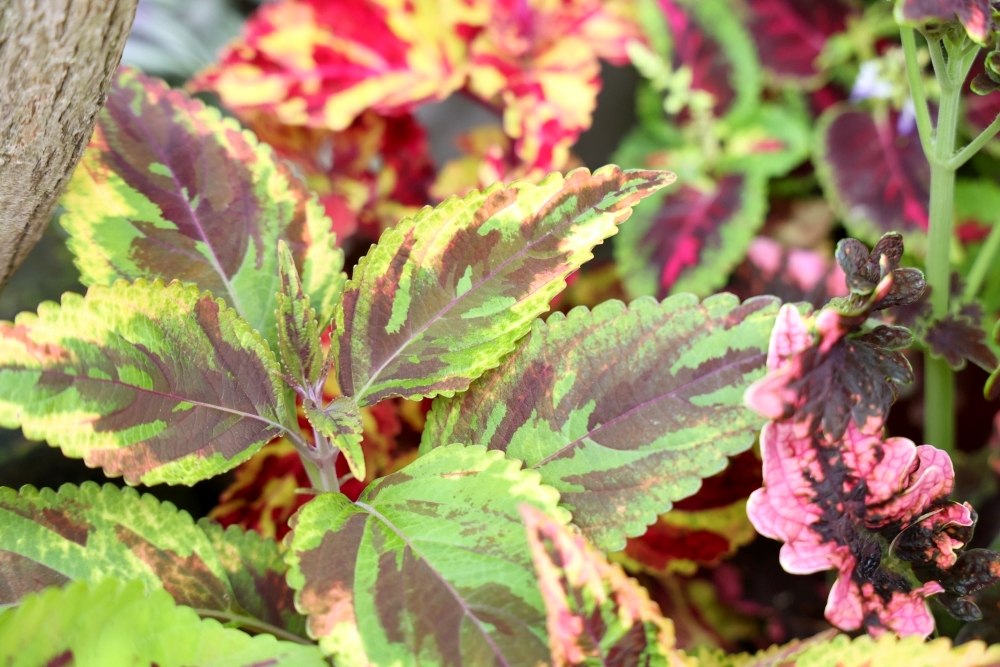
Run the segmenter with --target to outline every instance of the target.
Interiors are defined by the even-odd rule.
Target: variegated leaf
[[[323,667],[327,664],[317,646],[279,640],[265,633],[252,637],[241,631],[223,627],[214,619],[201,620],[195,610],[176,606],[167,593],[161,590],[147,592],[140,582],[121,583],[115,579],[105,579],[96,585],[81,581],[25,598],[20,606],[0,611],[0,663],[19,667],[53,667],[74,666],[129,667],[140,665],[155,665],[163,667]]]
[[[413,110],[419,103],[442,99],[461,86],[465,78],[466,41],[461,28],[481,24],[487,17],[485,4],[454,0],[417,0],[404,3],[393,0],[286,0],[262,5],[248,20],[243,35],[222,52],[219,65],[210,68],[197,77],[193,85],[218,92],[225,106],[240,114],[259,109],[275,115],[285,124],[342,130],[368,108],[387,115]]]
[[[282,239],[290,246],[300,269],[305,293],[309,295],[321,321],[329,321],[343,285],[343,257],[321,206],[289,168],[275,160],[273,151],[212,108],[137,71],[123,67],[115,79],[106,106],[100,111],[94,135],[61,203],[69,212],[61,218],[85,285],[111,285],[116,279],[179,279],[220,296],[271,343],[276,341],[274,313],[278,286],[277,242]]]
[[[22,427],[26,437],[59,446],[68,457],[83,458],[92,467],[102,466],[108,475],[123,475],[129,484],[191,484],[233,468],[286,428],[277,364],[266,343],[232,309],[193,286],[138,280],[132,286],[122,281],[111,287],[92,287],[85,298],[68,292],[60,305],[48,301],[40,305],[38,314],[21,313],[14,323],[0,322],[0,425],[9,428]]]
[[[279,265],[279,289],[276,296],[277,300],[275,316],[277,327],[277,347],[286,377],[297,384],[299,390],[308,396],[314,394],[318,384],[324,381],[324,352],[321,341],[321,324],[317,321],[315,310],[310,307],[310,299],[304,293],[301,281],[290,250],[284,241],[278,242]]]
[[[350,397],[340,396],[332,401],[329,405],[322,409],[310,403],[305,404],[305,414],[311,425],[338,448],[347,461],[352,474],[359,482],[366,479],[366,465],[361,445],[363,434],[362,416],[359,407]]]
[[[528,339],[496,369],[481,377],[461,397],[436,399],[424,431],[422,452],[453,442],[480,444],[502,451],[540,473],[544,482],[560,490],[562,505],[572,512],[574,521],[601,550],[618,550],[678,500],[696,493],[703,479],[724,469],[728,456],[749,448],[763,420],[742,405],[744,389],[764,374],[765,353],[778,308],[777,299],[764,297],[741,303],[731,295],[717,295],[700,303],[692,295],[677,295],[660,303],[644,297],[627,307],[615,300],[598,306],[591,312],[581,307],[536,323]]]
[[[539,593],[518,507],[528,503],[566,522],[565,513],[557,508],[558,493],[540,484],[538,473],[520,470],[520,464],[481,447],[453,445],[420,458],[402,470],[373,482],[354,504],[341,494],[322,494],[303,507],[295,517],[288,556],[290,585],[297,590],[297,608],[309,615],[308,630],[342,667],[358,665],[536,665],[547,661],[544,603]]]
[[[614,250],[626,290],[631,296],[665,296],[671,293],[692,292],[705,297],[725,284],[729,274],[743,258],[757,230],[763,225],[767,204],[766,178],[750,173],[731,173],[707,183],[685,183],[652,199],[648,205],[641,208],[631,225],[624,227]]]
[[[563,289],[566,277],[592,256],[591,249],[613,233],[639,200],[674,181],[668,172],[624,171],[610,165],[592,174],[581,168],[564,177],[554,173],[537,185],[519,181],[470,193],[463,199],[453,198],[400,223],[385,234],[356,267],[336,316],[339,387],[363,407],[392,396],[415,398],[466,390],[470,382],[497,363],[529,329],[531,321],[546,310],[551,299]]]
[[[765,660],[755,660],[755,656],[743,655],[702,662],[705,667],[769,667],[776,664],[784,667],[991,667],[1000,661],[1000,646],[986,647],[982,642],[971,642],[954,648],[949,638],[940,638],[926,643],[917,637],[899,638],[891,634],[887,634],[878,639],[864,636],[853,639],[846,635],[839,635],[828,641],[808,641],[795,647],[793,651],[782,655],[780,649],[775,656],[762,656]]]
[[[140,582],[148,590],[165,589],[177,602],[223,618],[257,620],[295,635],[304,636],[305,619],[294,611],[293,592],[285,582],[286,567],[275,542],[233,527],[228,530],[206,519],[196,525],[188,513],[127,488],[122,490],[109,484],[101,487],[91,482],[78,487],[64,484],[58,492],[26,486],[19,491],[0,489],[0,596],[0,605],[19,604],[25,594],[78,579],[96,583],[107,577]]]
[[[523,506],[521,510],[527,529],[528,539],[546,606],[552,666],[559,667],[594,665],[645,665],[661,667],[693,667],[693,663],[674,649],[674,629],[671,621],[663,617],[657,605],[649,599],[647,591],[625,574],[620,565],[608,563],[604,556],[578,535],[574,535],[552,518],[530,506]]]

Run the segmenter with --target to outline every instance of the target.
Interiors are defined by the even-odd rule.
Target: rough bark
[[[137,0],[0,0],[0,285],[1,289],[40,237],[92,133],[98,112],[105,103],[112,77],[117,68],[134,17]]]

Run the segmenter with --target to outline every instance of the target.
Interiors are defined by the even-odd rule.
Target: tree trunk
[[[91,136],[98,113],[105,102],[134,17],[137,0],[0,0],[0,289],[4,286],[40,237]]]

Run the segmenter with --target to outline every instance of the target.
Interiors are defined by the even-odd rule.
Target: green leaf
[[[326,437],[339,449],[346,460],[354,477],[360,481],[364,481],[366,474],[366,465],[361,444],[363,436],[362,416],[358,406],[351,397],[342,396],[335,398],[325,409],[320,409],[310,402],[305,403],[304,409],[307,419],[314,428]]]
[[[538,474],[520,470],[520,463],[481,448],[452,445],[423,456],[400,471],[373,482],[353,505],[343,494],[322,494],[303,507],[293,520],[293,535],[288,556],[290,585],[297,590],[298,609],[309,614],[309,631],[342,667],[368,664],[381,665],[534,665],[546,662],[545,614],[518,508],[524,502],[566,521],[565,513],[557,509],[558,494],[540,483]]]
[[[139,280],[132,286],[122,281],[110,288],[92,287],[85,297],[65,293],[61,305],[44,301],[37,314],[21,313],[13,324],[0,321],[0,425],[9,428],[22,427],[26,437],[59,446],[68,457],[83,458],[92,467],[100,466],[111,476],[123,475],[129,484],[182,483],[191,484],[235,467],[284,430],[285,412],[274,357],[256,332],[220,301],[194,287]]]
[[[75,582],[63,589],[54,588],[26,597],[20,606],[0,612],[0,663],[14,667],[52,667],[73,665],[77,667],[129,667],[152,664],[161,667],[250,667],[267,665],[277,667],[326,667],[318,647],[277,640],[266,633],[253,637],[239,630],[225,628],[213,619],[201,620],[193,609],[177,606],[165,591],[146,592],[140,582],[120,583],[114,579],[105,579],[101,583]]]
[[[259,629],[262,623],[294,635],[304,636],[305,619],[295,611],[293,593],[285,581],[286,568],[276,542],[232,527],[228,530],[206,519],[195,525],[189,514],[148,494],[141,496],[134,490],[89,482],[79,487],[64,484],[58,492],[26,486],[18,493],[11,489],[0,489],[0,589],[0,605],[17,604],[25,594],[77,579],[96,583],[106,577],[141,582],[147,590],[165,589],[177,602],[207,612],[218,612],[220,618],[237,618]]]
[[[272,150],[228,117],[132,68],[122,68],[115,79],[105,107],[99,113],[95,132],[61,202],[68,212],[61,219],[86,285],[111,285],[116,279],[179,279],[220,296],[271,343],[276,341],[274,314],[278,275],[277,240],[287,241],[302,270],[303,285],[323,323],[329,321],[343,285],[343,257],[321,205],[286,165],[277,161]]]
[[[527,529],[528,540],[547,610],[547,625],[553,666],[620,664],[608,656],[629,656],[621,664],[663,667],[686,664],[675,648],[674,624],[662,615],[656,603],[651,601],[645,588],[626,575],[619,564],[609,564],[604,555],[592,547],[580,535],[575,535],[545,514],[529,506],[521,509]]]
[[[435,399],[421,442],[421,452],[452,442],[479,444],[525,462],[525,466],[541,473],[543,482],[561,491],[561,504],[572,512],[574,521],[602,551],[623,549],[626,537],[638,536],[676,501],[696,493],[703,479],[723,470],[728,456],[749,449],[764,419],[743,405],[744,390],[764,373],[766,350],[779,305],[774,297],[753,298],[741,305],[733,295],[719,294],[700,303],[691,295],[676,295],[660,303],[648,298],[637,299],[628,307],[617,301],[604,302],[591,312],[582,307],[535,323],[529,337],[497,368],[481,377],[461,397]]]
[[[317,383],[323,382],[329,369],[324,368],[324,357],[321,341],[321,328],[314,309],[310,308],[310,299],[305,294],[290,250],[284,241],[278,242],[280,288],[277,294],[277,308],[276,313],[278,350],[285,372],[290,379],[297,382],[306,395],[319,394]]]
[[[388,230],[357,266],[336,315],[339,387],[362,407],[392,396],[417,398],[466,390],[468,383],[496,364],[528,330],[533,319],[548,309],[549,301],[565,287],[565,277],[590,258],[593,247],[615,232],[615,225],[628,218],[634,203],[674,181],[667,172],[624,171],[609,165],[592,174],[581,168],[566,175],[552,174],[537,185],[520,181],[505,187],[498,183],[482,192],[474,191],[462,199],[452,198]]]

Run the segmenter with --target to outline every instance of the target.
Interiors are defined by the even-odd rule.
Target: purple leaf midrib
[[[220,411],[260,421],[285,432],[287,428],[260,415],[249,413],[219,405],[215,405],[173,394],[140,387],[117,380],[78,375],[56,370],[44,369],[23,368],[22,370],[30,372],[39,372],[50,375],[58,375],[73,379],[75,385],[75,381],[101,383],[121,387],[126,387],[135,391],[191,404],[197,406]]]
[[[160,159],[162,164],[170,168],[170,177],[179,194],[181,194],[192,223],[197,230],[199,235],[207,250],[207,258],[228,292],[232,306],[242,318],[246,319],[245,313],[236,293],[218,258],[201,221],[195,210],[191,206],[190,197],[182,195],[185,189],[178,181],[172,163],[159,144],[150,132],[140,115],[137,119],[137,125],[142,131],[153,150]],[[203,160],[204,152],[201,152],[199,158]]]
[[[574,448],[588,438],[606,427],[613,425],[646,407],[673,396],[680,391],[695,385],[708,378],[722,371],[747,362],[751,358],[743,358],[725,364],[704,375],[699,376],[674,388],[667,392],[643,401],[608,421],[601,424],[574,440],[561,447],[551,454],[534,464],[527,467],[534,470],[544,465],[556,457]],[[766,355],[759,353],[760,358]]]

